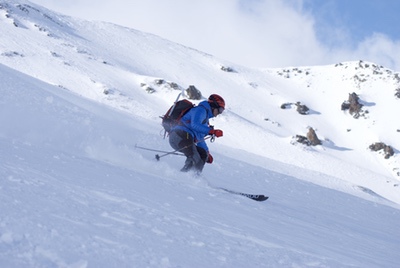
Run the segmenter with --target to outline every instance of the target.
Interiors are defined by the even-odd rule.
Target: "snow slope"
[[[398,267],[400,234],[397,227],[399,222],[398,129],[399,100],[393,97],[399,81],[393,71],[364,62],[350,62],[337,65],[259,70],[247,68],[145,33],[102,22],[87,22],[64,16],[25,1],[1,0],[0,5],[0,149],[0,266],[5,267],[363,267]],[[212,93],[222,94],[228,103],[226,113],[212,121],[215,126],[224,130],[224,135],[209,146],[216,162],[206,166],[201,178],[178,172],[184,160],[179,156],[168,156],[157,162],[153,152],[136,149],[135,145],[170,151],[167,140],[162,139],[159,116],[164,113],[176,96],[190,85],[195,85],[206,96]],[[355,119],[339,108],[350,92],[357,92],[369,111],[366,117]],[[314,147],[293,144],[292,136],[306,133],[308,126],[314,127],[324,144]],[[262,203],[214,189],[210,185],[251,193],[266,193],[271,199]],[[390,160],[368,150],[368,145],[378,140],[394,146],[396,153]],[[299,115],[294,108],[280,109],[282,103],[299,101],[312,108],[310,115]],[[220,66],[230,66],[235,72],[223,72]],[[356,75],[367,81],[356,80]],[[155,92],[148,94],[150,86]]]

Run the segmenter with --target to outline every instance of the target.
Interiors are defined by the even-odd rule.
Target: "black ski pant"
[[[208,156],[207,151],[203,148],[196,146],[193,136],[187,132],[180,130],[174,130],[169,135],[169,142],[172,148],[178,150],[184,154],[187,158],[185,162],[185,167],[193,167],[196,171],[200,173],[202,171]]]

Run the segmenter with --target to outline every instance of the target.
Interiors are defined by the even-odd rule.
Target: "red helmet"
[[[209,96],[208,101],[212,107],[218,108],[222,107],[221,108],[225,109],[225,103],[224,99],[220,96],[216,94],[213,94]]]

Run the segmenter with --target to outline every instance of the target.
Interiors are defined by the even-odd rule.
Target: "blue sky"
[[[400,0],[217,0],[116,0],[112,1],[80,0],[61,1],[57,0],[30,0],[30,1],[67,15],[85,19],[107,21],[157,35],[170,40],[236,63],[251,67],[280,67],[334,64],[343,61],[362,60],[374,62],[400,72],[400,21],[397,14],[400,13]]]
[[[338,29],[342,29],[348,32],[351,37],[352,45],[355,45],[375,32],[384,34],[394,39],[400,40],[400,31],[399,27],[400,21],[399,17],[400,9],[400,0],[307,0],[303,2],[305,10],[312,13],[316,21],[316,28],[317,36],[323,41],[328,39],[331,43],[335,44],[335,40],[330,40],[329,33]]]

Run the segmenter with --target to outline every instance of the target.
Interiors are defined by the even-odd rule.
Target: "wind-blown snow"
[[[350,62],[329,66],[294,67],[278,69],[250,69],[168,41],[153,35],[107,23],[83,21],[61,15],[25,1],[0,0],[0,267],[354,267],[398,267],[400,262],[399,167],[399,100],[393,95],[399,86],[398,73],[368,62]],[[224,136],[209,144],[215,163],[206,166],[201,178],[179,172],[184,160],[181,156],[167,156],[156,162],[154,152],[137,149],[135,145],[170,151],[169,143],[162,138],[159,116],[165,112],[179,93],[190,85],[195,85],[205,97],[213,93],[221,94],[228,104],[224,114],[212,120],[213,125],[224,130]],[[368,113],[357,120],[339,107],[353,91],[359,95]],[[295,134],[305,135],[308,127],[313,127],[324,144],[308,148],[292,141]],[[213,185],[247,193],[262,193],[270,196],[269,200],[260,202],[214,189]],[[381,154],[367,150],[370,144],[380,140],[395,148],[395,155],[387,160]],[[282,103],[305,103],[312,111],[307,115],[299,115],[293,107],[281,110]],[[233,68],[234,72],[223,72],[221,66]]]

